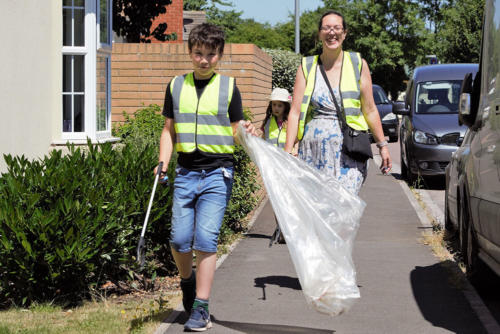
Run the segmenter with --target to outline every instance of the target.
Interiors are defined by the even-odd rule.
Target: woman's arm
[[[293,99],[287,123],[287,132],[286,141],[284,149],[286,153],[292,153],[293,148],[297,137],[299,122],[300,118],[301,106],[306,86],[306,80],[303,73],[301,64],[297,70],[293,92]]]
[[[368,125],[376,142],[380,144],[385,142],[386,144],[379,114],[373,98],[372,83],[370,72],[367,62],[363,59],[362,62],[362,67],[360,83],[361,103],[361,108]],[[379,147],[380,154],[382,161],[380,168],[385,170],[386,174],[392,168],[392,164],[387,145]]]

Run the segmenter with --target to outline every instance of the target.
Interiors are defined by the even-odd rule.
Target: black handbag
[[[339,105],[332,89],[322,63],[319,61],[320,70],[329,89],[336,108],[340,113],[339,122],[341,126],[343,137],[342,153],[357,161],[364,162],[368,159],[373,157],[369,135],[366,131],[360,131],[352,128],[347,124],[344,110]]]

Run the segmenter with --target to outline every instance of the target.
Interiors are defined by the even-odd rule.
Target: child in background
[[[283,149],[286,141],[286,124],[290,108],[290,94],[286,89],[280,88],[275,88],[271,93],[269,105],[266,111],[266,116],[262,124],[261,129],[263,133],[263,138],[268,142]]]
[[[266,111],[266,116],[262,124],[261,129],[263,132],[263,138],[270,143],[283,149],[286,141],[286,124],[290,108],[290,94],[286,89],[280,88],[275,88],[271,93],[269,105]],[[272,247],[273,242],[277,242],[281,244],[285,243],[285,241],[276,219],[276,228],[270,240],[269,247]]]

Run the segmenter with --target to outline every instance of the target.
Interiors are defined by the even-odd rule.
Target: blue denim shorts
[[[233,167],[223,167],[210,170],[194,171],[181,167],[177,167],[174,185],[174,191],[170,240],[170,246],[178,252],[183,253],[190,252],[192,249],[212,253],[217,251],[218,238],[226,207],[231,195],[233,180]]]

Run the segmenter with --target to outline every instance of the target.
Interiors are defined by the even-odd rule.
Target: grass
[[[457,238],[458,237],[449,235],[446,231],[432,215],[427,208],[418,191],[414,188],[410,187],[418,203],[423,209],[432,225],[432,229],[430,232],[429,230],[422,232],[422,237],[419,242],[430,247],[433,253],[440,261],[440,265],[444,267],[449,274],[448,280],[451,286],[461,290],[466,289],[465,266],[458,251]]]
[[[121,334],[125,333],[144,334],[154,333],[156,329],[180,302],[181,296],[178,289],[164,293],[159,293],[144,295],[129,295],[120,297],[114,296],[86,302],[82,305],[77,307],[66,309],[50,304],[39,304],[33,305],[29,308],[11,308],[0,312],[0,334],[86,334],[90,333],[109,334]]]

